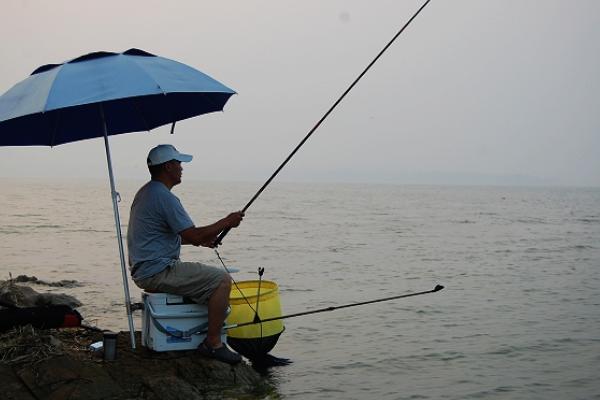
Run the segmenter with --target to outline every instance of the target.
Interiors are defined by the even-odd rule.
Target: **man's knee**
[[[231,288],[232,282],[232,280],[229,274],[225,274],[222,279],[221,282],[221,286],[225,286],[226,287]]]
[[[219,284],[218,289],[225,289],[229,290],[231,289],[232,281],[231,276],[230,278],[229,274],[224,274]]]

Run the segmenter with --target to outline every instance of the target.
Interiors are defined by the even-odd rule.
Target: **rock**
[[[27,388],[9,366],[0,364],[0,386],[2,389],[2,398],[5,400],[35,400]]]
[[[74,308],[81,307],[82,303],[74,297],[69,295],[64,294],[48,293],[40,293],[36,300],[36,306],[61,305],[65,305]]]
[[[203,393],[195,387],[195,386],[180,378],[171,376],[155,376],[142,379],[147,390],[148,390],[146,396],[162,400],[177,400],[181,399],[198,400],[205,400]]]
[[[81,306],[81,302],[72,296],[64,294],[46,293],[39,293],[33,289],[27,286],[17,285],[12,280],[0,282],[0,305],[7,307],[29,307],[53,305],[65,305],[74,308]]]
[[[76,280],[62,280],[54,282],[50,282],[41,280],[34,276],[20,275],[13,279],[14,282],[23,283],[30,283],[49,286],[56,287],[64,287],[69,288],[81,286]]]
[[[105,370],[98,364],[82,362],[66,355],[54,357],[36,364],[25,366],[16,372],[29,390],[39,399],[55,400],[70,399],[84,399],[95,400],[126,397],[125,392],[118,386],[113,384],[112,380]]]

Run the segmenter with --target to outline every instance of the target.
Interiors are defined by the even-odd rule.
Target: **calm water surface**
[[[295,364],[270,371],[281,398],[290,399],[600,399],[600,189],[286,184],[274,183],[250,209],[242,226],[228,235],[219,251],[228,265],[241,269],[234,276],[235,280],[255,279],[258,266],[266,269],[264,278],[278,282],[285,314],[431,289],[438,283],[447,287],[439,293],[285,320],[286,330],[272,354],[292,358]],[[127,330],[116,238],[108,185],[105,181],[79,182],[2,181],[0,220],[0,279],[25,273],[45,280],[76,279],[83,286],[65,290],[35,286],[36,290],[67,292],[85,303],[80,310],[87,321],[107,329]],[[188,182],[174,189],[198,225],[207,224],[246,203],[260,185]],[[122,223],[125,234],[129,206],[140,181],[120,183]],[[182,258],[219,263],[211,249],[185,248]],[[140,291],[131,283],[132,297],[137,301]]]

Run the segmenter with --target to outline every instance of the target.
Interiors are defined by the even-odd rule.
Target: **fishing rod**
[[[433,293],[440,291],[445,287],[441,285],[436,285],[434,289],[426,291],[419,292],[401,295],[383,298],[361,302],[353,303],[337,306],[332,306],[324,308],[312,310],[281,316],[256,320],[256,314],[254,320],[249,322],[227,325],[222,329],[227,330],[256,324],[302,316],[330,311],[363,305],[387,301]]]
[[[391,45],[402,33],[431,0],[426,0],[423,4],[417,11],[394,36],[372,61],[368,65],[337,100],[316,124],[301,141],[296,147],[270,177],[250,200],[241,211],[245,212],[253,203],[295,154],[337,106],[350,91]],[[223,239],[231,229],[227,228],[218,236],[214,243],[215,246],[220,245]]]

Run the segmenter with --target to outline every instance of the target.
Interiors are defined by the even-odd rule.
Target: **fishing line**
[[[295,154],[337,106],[350,91],[391,45],[403,32],[431,0],[426,0],[423,4],[417,11],[394,36],[360,74],[337,100],[316,124],[289,155],[270,177],[250,200],[241,211],[244,212],[248,209],[264,190]],[[215,242],[215,245],[219,245],[230,230],[230,227],[221,232]]]
[[[253,324],[259,323],[260,329],[260,339],[262,343],[263,337],[263,327],[262,322],[258,314],[259,303],[260,299],[260,290],[264,268],[260,267],[258,270],[259,278],[259,283],[257,295],[256,308],[257,309],[253,308],[250,302],[238,285],[234,278],[232,276],[230,271],[227,267],[216,248],[214,250],[223,267],[228,274],[233,283],[238,291],[244,299],[247,304],[254,313]],[[223,329],[227,329],[224,326]]]
[[[257,316],[257,311],[253,308],[251,304],[242,291],[235,280],[232,276],[230,271],[229,270],[226,266],[217,249],[215,247],[214,250],[224,269],[225,269],[236,288],[242,296],[248,305]]]

